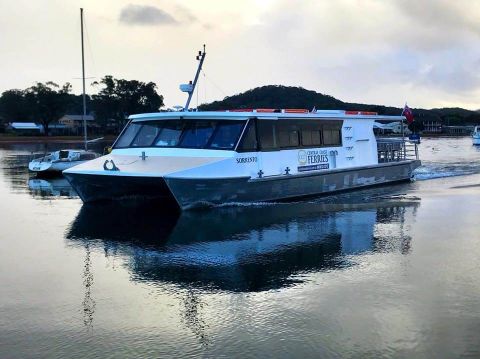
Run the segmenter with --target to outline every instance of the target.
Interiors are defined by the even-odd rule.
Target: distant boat
[[[474,131],[472,135],[473,145],[480,145],[480,126],[475,126]]]
[[[36,158],[29,162],[29,170],[33,172],[47,174],[61,173],[64,170],[93,159],[97,158],[99,155],[91,151],[68,149],[56,151],[46,155]]]
[[[98,157],[96,153],[87,150],[89,142],[94,142],[103,138],[87,141],[86,110],[85,83],[84,49],[83,34],[83,8],[80,9],[81,31],[82,68],[83,93],[82,91],[83,103],[83,112],[84,142],[85,150],[72,150],[68,149],[57,151],[55,151],[41,157],[35,158],[29,163],[29,170],[33,172],[47,174],[56,174],[60,175],[62,171]]]

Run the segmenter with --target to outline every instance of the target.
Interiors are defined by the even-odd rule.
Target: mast
[[[185,106],[183,110],[188,112],[190,102],[192,98],[198,79],[206,54],[205,49],[205,43],[203,46],[203,52],[201,51],[200,50],[196,58],[196,59],[200,61],[197,70],[193,83],[188,89],[187,93],[188,92],[189,96]]]
[[[84,132],[84,145],[86,151],[88,149],[87,134],[86,113],[86,105],[85,84],[85,73],[84,52],[84,48],[83,27],[83,8],[80,8],[81,28],[81,44],[82,66],[82,82],[83,90],[82,94],[83,102],[83,112],[82,116]]]

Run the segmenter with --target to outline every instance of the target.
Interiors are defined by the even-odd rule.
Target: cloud
[[[153,6],[143,5],[137,5],[129,4],[122,9],[119,18],[119,22],[129,25],[174,25],[178,24],[177,20],[173,16],[166,12],[158,8]]]
[[[424,87],[440,89],[446,92],[450,91],[459,94],[468,94],[480,88],[480,77],[477,73],[478,66],[480,61],[469,61],[465,59],[460,59],[463,61],[447,61],[447,59],[438,59],[435,63],[426,68],[425,72],[419,76],[417,82]],[[456,58],[461,57],[457,55]]]
[[[450,1],[444,0],[402,0],[380,1],[375,0],[297,1],[294,6],[288,0],[278,0],[263,13],[256,14],[257,21],[231,32],[230,41],[237,47],[249,48],[256,53],[255,63],[242,62],[243,69],[251,74],[255,81],[244,80],[241,87],[249,88],[255,82],[259,84],[272,83],[272,79],[283,84],[295,84],[333,95],[347,101],[393,104],[400,99],[413,98],[424,106],[441,103],[459,103],[467,99],[473,102],[480,93],[480,76],[477,75],[480,61],[480,52],[477,45],[480,34],[480,4],[465,0]],[[233,48],[229,56],[235,56]]]
[[[175,8],[175,13],[181,20],[182,18],[182,22],[191,22],[189,23],[197,22],[198,20],[198,18],[194,15],[192,13],[189,9],[185,7],[180,5],[176,5]]]
[[[479,14],[480,8],[479,4],[469,0],[458,0],[454,1],[446,0],[424,0],[420,1],[414,0],[395,0],[395,5],[404,15],[411,18],[416,22],[417,26],[428,27],[434,28],[442,32],[447,31],[468,31],[480,36],[480,18]]]

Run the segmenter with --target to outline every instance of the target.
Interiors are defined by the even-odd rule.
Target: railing
[[[409,160],[418,160],[419,156],[417,143],[401,139],[385,138],[377,138],[377,145],[378,161],[379,163],[394,162]]]
[[[52,156],[45,153],[34,153],[32,152],[30,156],[30,161],[45,162],[51,162],[52,160]]]

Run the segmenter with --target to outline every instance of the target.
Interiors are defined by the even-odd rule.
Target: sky
[[[197,93],[192,100],[192,105],[221,99],[261,85],[277,85],[298,86],[333,96],[344,101],[402,107],[406,101],[412,108],[459,107],[480,110],[480,0],[211,0],[0,0],[0,92],[14,88],[26,88],[37,82],[53,81],[59,84],[71,81],[75,93],[81,93],[80,22],[79,7],[85,8],[87,92],[93,93],[99,90],[89,84],[105,75],[156,83],[167,106],[184,105],[187,96],[179,90],[178,85],[193,79],[197,64],[195,56],[205,43],[207,54]]]

